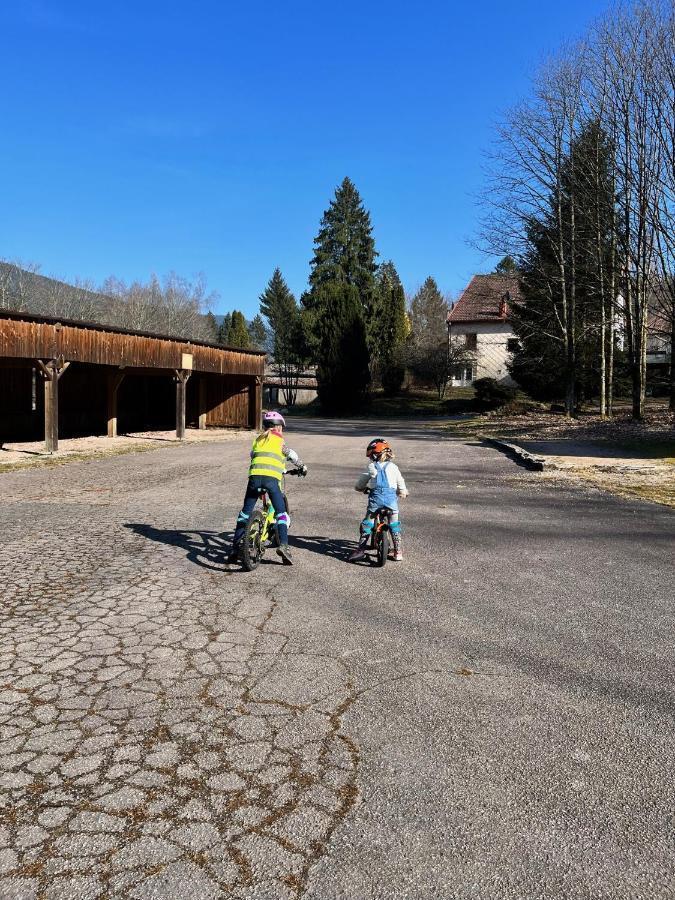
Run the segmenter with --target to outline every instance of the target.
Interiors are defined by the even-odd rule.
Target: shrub
[[[525,415],[533,413],[540,413],[548,409],[547,405],[533,400],[525,399],[514,399],[508,401],[499,408],[499,414],[507,416],[514,415]]]
[[[475,391],[476,400],[480,403],[490,407],[497,407],[515,399],[517,391],[516,388],[501,383],[492,378],[485,378],[476,379],[473,383]]]

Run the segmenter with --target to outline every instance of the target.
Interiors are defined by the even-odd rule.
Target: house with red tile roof
[[[447,313],[448,339],[454,347],[462,347],[468,351],[468,360],[456,367],[452,374],[452,385],[468,385],[479,378],[490,377],[504,384],[515,385],[506,366],[518,344],[509,316],[513,305],[521,300],[518,276],[506,274],[474,275],[469,284]]]

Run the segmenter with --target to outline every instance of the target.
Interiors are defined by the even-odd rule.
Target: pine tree
[[[411,304],[412,332],[409,337],[407,349],[407,358],[409,367],[422,382],[433,384],[440,400],[444,397],[453,366],[462,361],[466,351],[450,345],[447,330],[447,303],[433,278],[429,276],[413,298]]]
[[[262,315],[268,320],[272,343],[273,365],[281,382],[286,406],[295,406],[299,379],[309,362],[310,352],[306,341],[300,312],[297,302],[288,287],[279,269],[277,267],[260,299],[260,308]]]
[[[227,345],[233,347],[244,349],[250,348],[250,339],[244,315],[239,310],[234,310],[231,315],[231,321],[227,336]]]
[[[339,283],[326,283],[317,288],[315,298],[318,315],[319,364],[317,370],[318,394],[323,409],[328,412],[339,413],[355,411],[361,406],[369,383],[368,355],[363,317],[358,288],[354,285]]]
[[[370,217],[354,184],[346,177],[337,189],[328,209],[324,212],[316,240],[310,275],[310,291],[303,296],[303,320],[318,361],[319,394],[325,407],[335,409],[341,406],[354,406],[366,391],[370,381],[368,369],[368,350],[365,338],[366,323],[370,318],[375,296],[376,254]],[[341,352],[355,365],[356,378],[352,383],[351,374],[338,359]],[[332,378],[345,379],[351,385],[346,400],[342,386]],[[366,362],[365,374],[362,367],[364,357]]]
[[[402,350],[407,333],[406,303],[404,290],[393,262],[389,261],[381,265],[378,272],[372,307],[367,324],[367,333],[371,362],[371,368],[379,379],[385,392],[390,395],[394,394],[399,390],[404,378],[405,370]]]
[[[411,311],[412,329],[414,340],[419,344],[435,344],[442,340],[447,338],[447,303],[440,291],[434,278],[429,276],[414,296],[411,303]]]
[[[495,268],[495,274],[517,274],[517,265],[515,260],[509,255],[505,255]]]
[[[288,323],[292,321],[298,310],[297,303],[287,285],[278,266],[273,273],[264,291],[260,296],[260,313],[268,320],[269,326],[275,336],[282,333]]]
[[[217,342],[222,345],[227,345],[227,341],[232,319],[231,313],[227,313],[223,316],[223,320],[218,330]]]
[[[205,314],[205,324],[206,340],[214,342],[218,341],[219,327],[215,318],[211,310]]]
[[[259,350],[267,350],[269,342],[269,335],[264,322],[260,314],[257,314],[248,324],[248,331],[251,344],[252,347]]]
[[[315,242],[314,256],[311,262],[310,287],[315,289],[325,284],[345,283],[356,287],[363,308],[366,313],[374,288],[374,278],[377,267],[375,247],[370,217],[356,188],[349,178],[345,178],[337,189],[328,209],[324,212]]]

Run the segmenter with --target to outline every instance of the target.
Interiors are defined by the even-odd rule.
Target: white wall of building
[[[462,347],[466,345],[466,335],[476,335],[476,349],[470,353],[473,360],[470,371],[459,371],[452,380],[453,387],[468,384],[477,379],[487,377],[492,378],[504,384],[515,385],[507,370],[507,363],[513,355],[508,349],[508,341],[516,338],[513,330],[508,322],[475,322],[451,324],[450,337],[453,346]],[[464,367],[459,367],[468,369],[469,363]]]

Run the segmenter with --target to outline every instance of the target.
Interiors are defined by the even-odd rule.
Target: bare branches
[[[216,336],[206,314],[216,299],[216,294],[208,292],[205,277],[201,274],[191,281],[172,272],[161,280],[154,274],[147,283],[135,282],[129,285],[114,276],[108,277],[98,290],[92,282],[77,280],[73,285],[40,275],[36,265],[0,261],[0,309],[9,309],[61,318],[95,322],[100,324],[208,341],[215,340]]]
[[[634,414],[641,417],[645,395],[647,344],[651,310],[655,303],[673,320],[675,303],[675,7],[666,0],[640,0],[631,7],[619,7],[595,25],[585,42],[565,49],[538,71],[530,97],[507,113],[497,135],[491,160],[483,234],[484,247],[494,253],[517,255],[523,275],[525,294],[538,303],[541,313],[527,316],[527,328],[549,339],[563,340],[566,348],[568,411],[574,407],[574,385],[579,379],[578,350],[588,359],[589,347],[600,358],[602,410],[612,398],[606,383],[613,365],[616,315],[620,312],[632,376]]]

